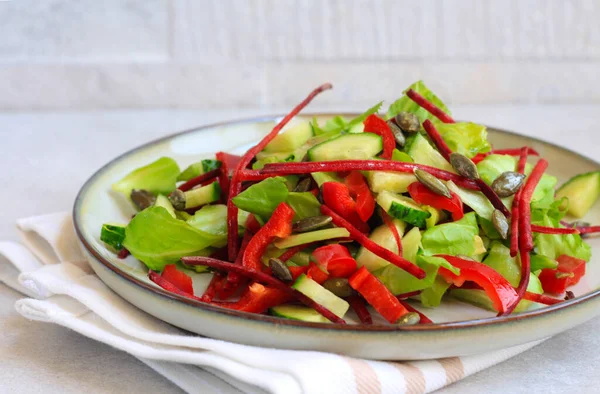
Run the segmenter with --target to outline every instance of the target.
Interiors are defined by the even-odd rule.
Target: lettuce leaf
[[[520,269],[520,263],[516,257],[510,257],[510,249],[498,241],[494,241],[491,245],[488,256],[482,261],[482,263],[492,268],[503,276],[513,287],[517,287],[520,281],[521,276]]]
[[[214,243],[219,237],[197,229],[183,221],[173,218],[165,208],[155,206],[146,209],[138,213],[126,227],[123,244],[135,258],[141,261],[151,270],[162,271],[165,265],[176,263],[181,257],[193,255]]]
[[[458,255],[460,254],[471,257],[475,254],[476,251],[474,238],[479,235],[479,228],[477,222],[476,214],[473,212],[467,214],[459,221],[438,225],[428,229],[423,233],[422,240],[423,255],[430,256],[440,254]]]
[[[386,115],[386,119],[391,119],[401,112],[408,112],[416,114],[422,124],[427,119],[433,120],[437,119],[427,111],[421,107],[404,94],[400,98],[390,105]],[[406,89],[403,93],[410,89],[412,89],[423,96],[443,111],[449,115],[451,114],[449,110],[443,102],[421,81],[417,81]]]
[[[287,203],[293,208],[296,213],[294,220],[298,220],[306,218],[320,215],[320,207],[321,205],[317,199],[312,193],[308,192],[290,192],[287,198]]]
[[[420,295],[420,299],[422,304],[426,307],[432,308],[440,305],[443,296],[451,285],[451,283],[448,283],[442,276],[438,276],[430,287],[423,290]]]
[[[226,245],[227,241],[227,207],[223,204],[216,204],[214,205],[208,205],[203,207],[195,213],[192,217],[187,220],[188,224],[197,229],[215,236],[215,239],[211,245],[215,247],[222,247]],[[239,228],[243,228],[250,213],[243,210],[239,210],[238,215]]]
[[[177,178],[180,173],[179,165],[173,159],[166,157],[161,158],[147,165],[133,171],[119,181],[112,185],[112,189],[123,194],[129,198],[130,194],[133,189],[144,189],[155,194],[168,194],[175,189]]]
[[[451,151],[459,153],[471,158],[480,153],[490,152],[491,146],[487,140],[487,131],[485,126],[472,123],[462,122],[450,124],[446,124],[441,122],[436,122],[436,127],[439,132],[451,150]]]
[[[362,130],[357,130],[363,123],[367,117],[373,114],[377,114],[382,106],[383,102],[379,102],[358,116],[347,122],[342,116],[336,116],[328,120],[323,127],[319,127],[316,117],[312,119],[311,126],[316,136],[323,134],[335,132],[341,133],[344,132],[361,132]]]
[[[257,215],[266,220],[271,216],[273,212],[280,203],[285,201],[288,197],[289,193],[287,185],[287,180],[283,177],[266,178],[265,180],[253,185],[233,198],[233,203],[240,209]]]

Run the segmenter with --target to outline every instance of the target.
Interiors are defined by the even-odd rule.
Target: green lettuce
[[[273,212],[280,203],[287,200],[289,193],[286,178],[282,177],[266,178],[265,180],[253,185],[233,198],[233,202],[238,208],[259,216],[264,219],[269,219]]]
[[[410,155],[397,149],[394,149],[392,153],[392,160],[395,161],[413,163],[414,161]]]
[[[471,158],[480,153],[490,152],[491,146],[487,140],[487,131],[485,126],[480,125],[473,123],[462,122],[450,124],[446,124],[441,122],[436,122],[436,127],[439,132],[451,150],[451,151],[459,153]]]
[[[490,221],[495,208],[490,202],[488,198],[480,192],[471,190],[457,186],[453,181],[447,181],[447,186],[450,191],[458,195],[464,204],[470,207],[481,217],[489,221]]]
[[[298,220],[306,218],[320,215],[320,207],[321,205],[317,199],[312,193],[308,192],[290,192],[287,199],[287,203],[293,208],[296,213],[294,220]]]
[[[521,279],[520,262],[516,257],[510,257],[510,249],[498,241],[494,241],[491,245],[488,256],[482,261],[482,263],[492,268],[503,276],[513,287],[517,287]]]
[[[422,242],[423,255],[430,256],[438,254],[459,255],[459,254],[472,257],[476,251],[474,238],[479,235],[479,228],[477,222],[476,214],[472,212],[467,214],[459,221],[447,223],[435,226],[426,230],[423,234],[421,242]]]
[[[163,157],[152,163],[133,171],[116,183],[112,185],[112,189],[123,194],[128,197],[133,189],[144,189],[155,194],[168,194],[175,189],[177,179],[180,173],[180,169],[174,159]]]
[[[162,271],[165,265],[176,263],[181,257],[194,255],[213,244],[219,237],[197,229],[185,222],[172,217],[164,207],[148,207],[136,215],[126,227],[123,244],[135,258],[141,261],[151,270]]]
[[[220,168],[222,163],[220,161],[211,159],[205,159],[190,165],[182,172],[181,172],[177,178],[177,181],[187,181],[205,173],[216,169]]]
[[[361,114],[347,122],[342,116],[336,116],[328,120],[323,127],[320,127],[316,118],[313,118],[311,125],[316,136],[329,133],[356,132],[362,132],[362,125],[368,116],[378,113],[383,103],[384,102],[379,102]]]
[[[451,285],[451,283],[448,283],[442,276],[437,276],[435,280],[431,286],[423,290],[420,295],[420,299],[422,304],[426,307],[432,308],[437,307],[441,304],[442,298]]]
[[[386,119],[391,119],[401,112],[408,112],[416,114],[422,124],[427,119],[434,120],[438,119],[421,107],[404,94],[400,98],[390,105],[386,115]],[[449,110],[441,100],[421,81],[417,81],[406,89],[403,93],[404,93],[410,89],[412,89],[423,96],[447,114],[451,114]]]
[[[222,247],[226,245],[227,241],[227,207],[223,204],[217,204],[213,205],[207,205],[196,211],[194,215],[186,221],[188,224],[197,229],[215,236],[215,239],[211,245],[215,247]],[[250,213],[246,211],[240,210],[238,212],[238,223],[240,228],[242,230]]]

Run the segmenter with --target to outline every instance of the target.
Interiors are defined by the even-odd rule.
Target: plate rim
[[[86,180],[78,192],[73,205],[72,212],[73,224],[76,236],[85,250],[101,264],[123,279],[143,289],[171,300],[180,302],[188,306],[196,307],[207,312],[211,312],[239,319],[270,324],[275,324],[298,329],[334,330],[346,332],[368,333],[397,332],[444,332],[477,328],[523,321],[534,321],[538,318],[562,311],[567,308],[581,304],[600,297],[600,288],[594,291],[582,296],[553,305],[508,316],[498,316],[460,321],[408,326],[381,324],[366,325],[362,324],[339,324],[307,322],[266,315],[243,312],[193,300],[165,290],[156,285],[144,282],[116,266],[102,256],[86,238],[83,233],[81,221],[81,208],[87,191],[103,173],[130,155],[166,141],[183,135],[201,132],[212,128],[262,122],[275,121],[286,115],[264,115],[217,122],[188,129],[155,139],[122,153],[99,168]],[[550,146],[564,152],[575,155],[595,166],[600,166],[598,162],[588,157],[548,141],[493,126],[485,126],[489,129],[510,135],[528,138],[529,140]],[[315,112],[298,115],[302,117],[357,116],[357,112]]]

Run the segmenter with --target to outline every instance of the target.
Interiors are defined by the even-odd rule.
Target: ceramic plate
[[[148,280],[146,268],[132,257],[121,260],[105,248],[99,238],[102,224],[108,222],[127,223],[134,211],[132,207],[123,197],[112,192],[110,185],[132,170],[163,156],[175,158],[182,168],[219,150],[241,153],[271,130],[279,118],[267,117],[207,126],[177,134],[146,144],[115,159],[95,173],[83,186],[74,204],[74,224],[84,252],[97,275],[114,291],[139,308],[170,324],[201,335],[245,344],[278,348],[326,351],[364,358],[394,360],[425,359],[473,354],[517,345],[548,337],[578,325],[600,314],[600,258],[594,256],[582,281],[573,290],[577,298],[549,307],[544,307],[505,317],[496,317],[493,313],[456,301],[445,301],[441,307],[433,309],[420,308],[437,324],[401,327],[379,323],[371,326],[310,323],[234,311],[205,304],[166,292]],[[489,129],[489,138],[495,148],[531,146],[550,162],[549,172],[558,177],[561,182],[578,173],[600,170],[600,165],[575,153],[548,143],[500,130]],[[194,289],[200,295],[210,280],[210,274],[194,274]],[[598,203],[586,219],[594,223],[600,223],[600,207]],[[600,250],[600,237],[590,241],[594,252]],[[313,117],[308,115],[295,120],[307,120]],[[323,121],[332,116],[318,115]],[[350,315],[348,322],[357,321]]]

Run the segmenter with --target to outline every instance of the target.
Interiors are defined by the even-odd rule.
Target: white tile
[[[31,1],[20,1],[0,2],[0,61],[36,61],[40,59],[60,59],[66,61],[125,61],[136,61],[165,59],[168,53],[168,0],[105,0],[101,1],[89,0],[77,1],[55,0]]]

